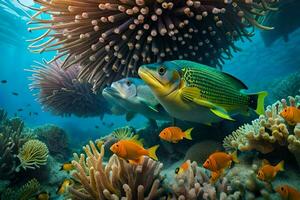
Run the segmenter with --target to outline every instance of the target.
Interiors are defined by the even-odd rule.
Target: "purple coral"
[[[27,70],[33,72],[33,74],[31,78],[33,82],[30,87],[31,90],[38,89],[39,91],[38,97],[38,101],[43,105],[46,110],[50,110],[53,114],[57,115],[66,116],[73,114],[80,117],[98,116],[102,115],[108,111],[104,98],[100,95],[96,94],[92,92],[92,85],[86,82],[80,82],[77,78],[80,70],[80,66],[78,64],[74,64],[66,70],[61,69],[62,61],[57,60],[49,64],[43,63],[45,64],[38,63],[38,66],[34,66],[33,70]]]

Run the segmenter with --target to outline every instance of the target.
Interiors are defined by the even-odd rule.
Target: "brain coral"
[[[62,61],[57,60],[49,64],[45,63],[43,64],[38,62],[38,66],[35,66],[33,70],[27,70],[33,72],[31,79],[33,81],[30,87],[31,90],[37,89],[39,90],[38,99],[40,103],[44,106],[46,110],[50,110],[54,114],[59,115],[66,116],[73,114],[80,117],[97,116],[103,116],[108,110],[106,103],[103,97],[92,92],[92,85],[86,82],[80,82],[77,77],[81,67],[77,64],[73,65],[66,70],[61,70]]]
[[[58,55],[53,59],[65,58],[62,68],[66,69],[76,63],[83,65],[78,78],[88,80],[96,89],[119,79],[123,76],[136,75],[137,70],[141,63],[152,63],[164,60],[185,59],[196,61],[213,66],[220,65],[226,59],[232,57],[231,50],[238,51],[238,49],[233,42],[251,37],[253,33],[250,27],[258,27],[264,29],[270,29],[259,23],[267,10],[273,10],[272,5],[276,0],[216,0],[212,1],[202,0],[178,0],[174,1],[168,0],[91,0],[87,1],[77,0],[68,1],[64,0],[33,0],[40,5],[32,9],[37,11],[32,17],[30,31],[37,30],[46,30],[40,37],[31,40],[32,44],[28,47],[34,52],[58,51]],[[50,15],[47,19],[40,19],[41,14]]]

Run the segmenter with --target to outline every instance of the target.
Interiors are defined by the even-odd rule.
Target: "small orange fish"
[[[300,110],[299,106],[298,108],[294,106],[290,106],[285,108],[284,108],[280,114],[290,125],[294,125],[298,123],[300,123]]]
[[[75,169],[75,168],[72,163],[66,163],[62,164],[62,165],[60,169],[61,172],[62,170],[65,171],[71,171]]]
[[[211,171],[211,177],[210,181],[211,183],[215,183],[218,179],[224,172],[225,169],[231,166],[232,162],[233,161],[237,163],[239,163],[238,158],[237,160],[237,155],[236,151],[231,154],[230,154],[223,152],[216,152],[210,155],[208,159],[204,162],[203,167]]]
[[[184,162],[181,166],[176,168],[175,170],[175,174],[179,174],[183,173],[188,169],[190,165],[190,161],[188,160]]]
[[[156,145],[148,149],[145,149],[140,141],[133,139],[130,139],[126,140],[121,140],[118,142],[112,145],[110,149],[111,151],[120,157],[125,159],[129,161],[130,163],[135,164],[140,164],[143,160],[143,156],[148,156],[153,159],[155,160],[159,160],[158,159],[156,155],[156,150],[158,149],[159,145]]]
[[[61,195],[65,193],[68,188],[69,187],[74,184],[74,181],[71,179],[65,179],[59,186],[56,192],[57,194]]]
[[[262,166],[259,170],[257,174],[257,178],[262,181],[269,182],[270,182],[274,180],[276,176],[279,171],[283,171],[284,169],[284,161],[279,162],[276,166],[272,166],[267,160],[263,160]]]
[[[300,200],[300,192],[294,188],[288,185],[282,185],[277,187],[276,187],[275,191],[280,195],[283,200]]]
[[[187,129],[187,130],[183,132],[179,127],[169,127],[162,130],[159,135],[160,138],[169,142],[176,143],[184,138],[189,139],[187,140],[192,140],[191,133],[191,132],[193,129],[194,128]]]

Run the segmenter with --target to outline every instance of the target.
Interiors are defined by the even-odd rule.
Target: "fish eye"
[[[284,191],[284,189],[285,188],[281,187],[281,191]]]
[[[127,86],[129,86],[133,83],[129,80],[127,80],[126,83]]]
[[[116,143],[116,147],[119,147],[118,143],[117,145]]]
[[[158,69],[158,71],[159,75],[163,76],[165,74],[166,70],[167,69],[163,66],[160,66]]]

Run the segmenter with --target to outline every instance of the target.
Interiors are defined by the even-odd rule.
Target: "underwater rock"
[[[192,145],[187,151],[185,155],[184,160],[189,160],[192,162],[194,161],[200,164],[204,163],[205,161],[210,155],[211,154],[219,150],[220,151],[222,150],[222,146],[219,142],[211,140],[206,140],[199,142]]]
[[[38,5],[32,9],[36,12],[29,23],[34,25],[28,30],[45,30],[44,34],[33,40],[29,48],[34,52],[41,53],[47,51],[59,51],[54,60],[66,56],[62,68],[65,69],[76,63],[82,65],[79,75],[79,79],[89,81],[95,90],[102,88],[123,77],[136,76],[138,68],[142,63],[153,63],[165,60],[188,59],[212,66],[221,65],[225,59],[230,59],[233,51],[239,50],[234,41],[248,39],[254,34],[250,28],[255,27],[263,29],[271,29],[260,24],[266,11],[273,10],[274,0],[238,1],[225,0],[218,1],[178,0],[180,1],[157,0],[147,1],[143,0],[117,1],[88,1],[83,3],[81,0],[63,1],[34,0]],[[44,14],[49,16],[47,20],[41,19]]]
[[[269,85],[270,89],[269,89],[272,100],[272,102],[286,98],[286,95],[295,96],[300,94],[300,83],[299,79],[300,75],[300,71],[297,72],[293,73],[292,73],[284,77],[282,77],[278,79],[276,79]]]
[[[104,147],[102,144],[100,152],[92,141],[84,147],[85,154],[78,155],[74,153],[74,161],[71,162],[75,166],[76,172],[72,174],[76,180],[80,182],[81,186],[80,188],[70,187],[69,190],[72,195],[72,199],[124,199],[122,198],[131,199],[159,199],[163,191],[161,183],[162,179],[160,172],[163,166],[162,164],[147,157],[145,157],[141,165],[131,165],[124,160],[119,158],[115,155],[111,156],[107,164],[103,163],[102,159],[104,155]]]
[[[37,137],[40,140],[46,144],[49,150],[50,155],[61,161],[65,161],[66,160],[70,157],[71,153],[71,151],[68,144],[69,139],[67,133],[62,129],[54,125],[48,124],[41,126],[34,129],[34,133]]]
[[[264,22],[265,25],[274,27],[274,29],[270,31],[263,31],[262,30],[261,35],[266,46],[269,47],[275,42],[282,37],[285,42],[288,42],[289,38],[289,35],[300,27],[300,22],[299,18],[300,18],[299,12],[300,2],[297,0],[278,0],[279,4],[275,6],[279,9],[278,10],[277,12],[268,12],[265,17]],[[286,19],[289,19],[288,23],[286,23]],[[290,93],[285,93],[288,94]]]
[[[104,114],[110,112],[109,107],[107,103],[103,97],[99,94],[93,93],[91,84],[85,81],[82,81],[77,78],[81,67],[77,64],[73,65],[66,70],[61,69],[62,64],[63,64],[61,60],[57,60],[49,64],[45,62],[44,64],[40,63],[32,69],[26,71],[34,72],[33,73],[31,78],[32,82],[29,89],[34,90],[39,90],[38,97],[38,101],[43,105],[45,109],[51,111],[55,115],[68,116],[73,114],[79,117],[83,117],[98,116],[103,117]]]
[[[35,140],[28,140],[20,149],[17,157],[18,157],[20,161],[20,165],[19,166],[17,169],[17,171],[19,171],[19,167],[22,167],[24,170],[29,169],[34,169],[38,168],[42,165],[46,165],[49,151],[45,143],[42,142],[38,140],[34,139]]]
[[[240,127],[230,135],[226,137],[223,141],[224,148],[228,151],[233,151],[237,150],[244,151],[256,150],[264,154],[270,153],[280,146],[288,148],[293,155],[298,159],[300,150],[299,128],[299,124],[292,125],[285,119],[279,114],[288,106],[287,102],[284,98],[281,102],[277,102],[272,105],[268,106],[266,110],[264,115],[259,116],[259,118],[251,122],[251,124],[246,124]],[[290,106],[298,107],[300,104],[300,96],[294,97],[289,97],[289,102]]]

